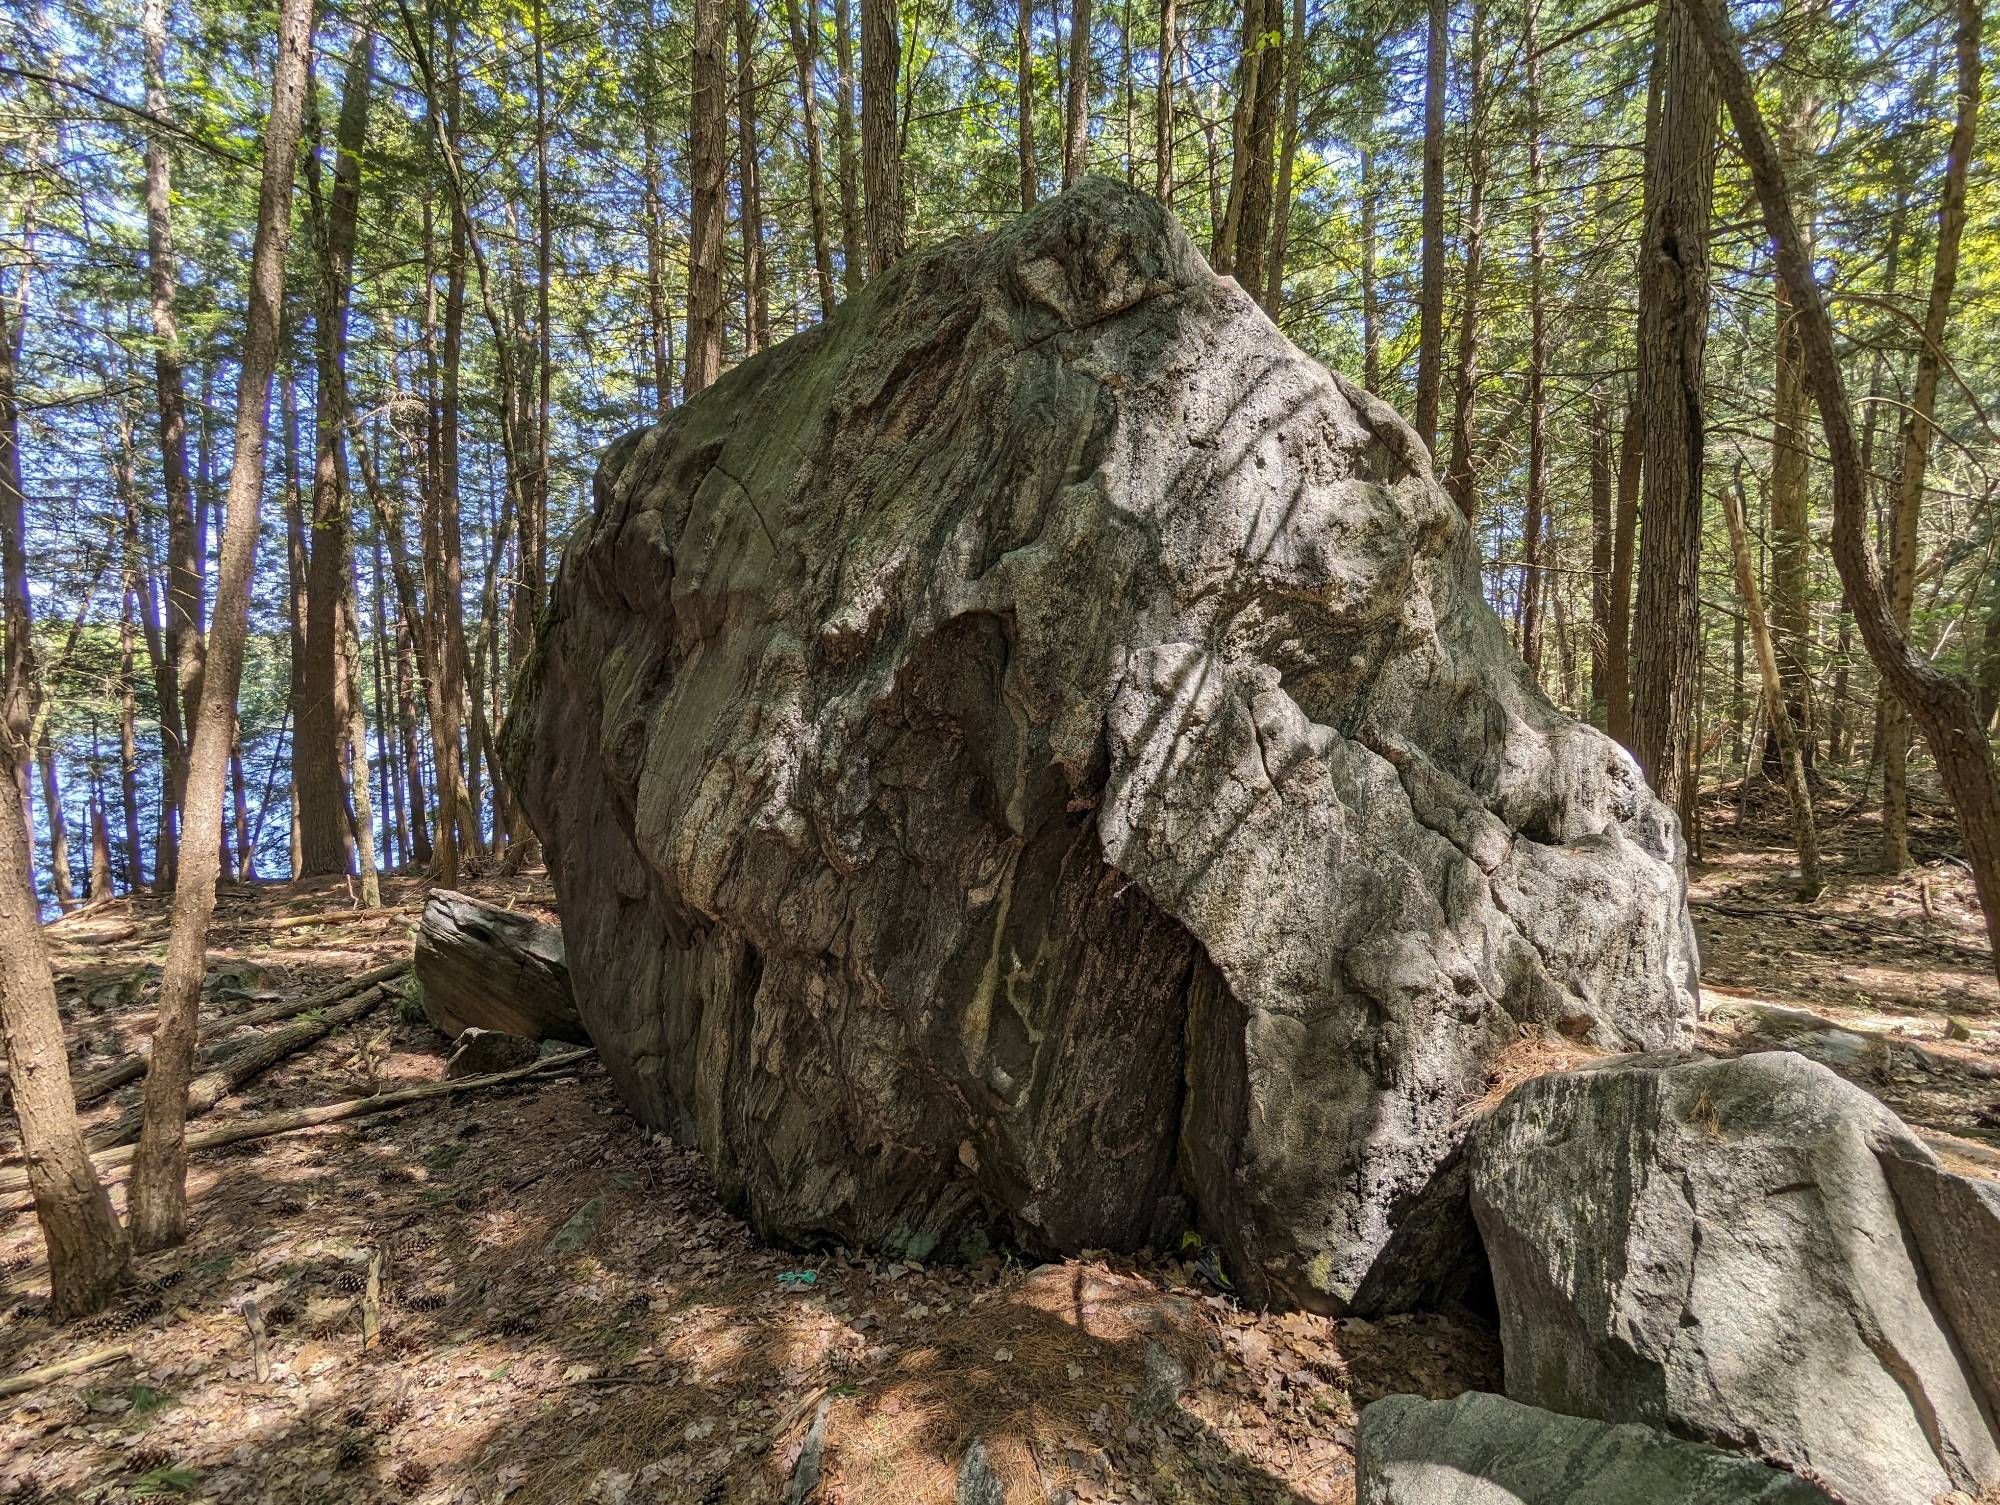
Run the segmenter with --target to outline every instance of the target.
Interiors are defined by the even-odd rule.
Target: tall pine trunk
[[[170,1246],[186,1237],[185,1122],[208,926],[215,902],[225,776],[247,629],[249,590],[260,522],[269,400],[276,363],[293,179],[311,45],[312,0],[282,0],[249,282],[246,321],[240,353],[232,466],[213,617],[187,784],[187,819],[143,1102],[141,1131],[129,1189],[133,1243],[143,1251]]]
[[[1981,81],[1979,0],[1958,0],[1955,49],[1957,57],[1957,111],[1940,199],[1938,239],[1913,388],[1903,425],[1899,480],[1891,516],[1889,606],[1898,635],[1907,638],[1915,592],[1918,523],[1933,436],[1935,406],[1966,218],[1967,181],[1974,145]],[[1881,862],[1885,871],[1896,872],[1910,866],[1907,763],[1913,706],[1891,685],[1892,695],[1884,704],[1883,733],[1884,800]],[[1932,733],[1932,749],[1942,771],[1959,753],[1940,747]],[[1991,901],[1982,889],[1991,926],[1996,920]]]
[[[1716,97],[1714,84],[1685,0],[1665,0],[1656,25],[1653,67],[1660,85],[1657,124],[1647,152],[1645,229],[1640,252],[1640,302],[1636,401],[1643,446],[1643,531],[1639,549],[1631,745],[1661,800],[1690,817],[1688,771],[1699,655],[1699,561],[1703,511],[1704,371],[1709,293],[1708,243],[1714,172]]]

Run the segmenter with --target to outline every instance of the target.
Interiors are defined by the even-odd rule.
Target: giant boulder
[[[860,1243],[909,1253],[1159,1245],[1194,1221],[1256,1298],[1350,1310],[1409,1302],[1467,1268],[1460,1118],[1498,1053],[1534,1028],[1628,1049],[1674,1043],[1691,1014],[1694,964],[1676,829],[1623,751],[1542,698],[1482,599],[1474,543],[1413,432],[1386,405],[1302,355],[1149,197],[1094,180],[989,235],[910,256],[817,328],[763,353],[603,460],[592,515],[571,540],[508,735],[513,777],[550,859],[584,1021],[629,1104],[704,1150],[720,1187],[768,1237]]]
[[[1638,1058],[1527,1082],[1474,1130],[1469,1155],[1474,1206],[1490,1259],[1501,1319],[1507,1394],[1532,1406],[1617,1422],[1642,1422],[1809,1470],[1843,1497],[1872,1505],[1924,1505],[1946,1492],[2000,1486],[1995,1299],[2000,1290],[2000,1202],[1989,1187],[1954,1175],[1878,1100],[1801,1055],[1772,1051],[1724,1061],[1682,1056]]]

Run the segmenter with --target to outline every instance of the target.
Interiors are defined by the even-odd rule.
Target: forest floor
[[[1356,1409],[1384,1393],[1498,1387],[1498,1342],[1471,1314],[1366,1321],[1250,1312],[1178,1259],[1089,1258],[1033,1269],[996,1259],[975,1268],[928,1268],[836,1252],[805,1255],[764,1248],[716,1201],[696,1156],[650,1136],[623,1111],[595,1060],[367,1119],[197,1153],[191,1173],[193,1232],[184,1248],[140,1262],[140,1281],[106,1316],[63,1330],[48,1322],[38,1233],[26,1212],[0,1217],[0,1377],[114,1344],[130,1356],[0,1402],[0,1500],[109,1502],[155,1498],[332,1505],[365,1501],[749,1505],[783,1500],[809,1431],[822,1435],[820,1505],[947,1502],[975,1437],[1011,1500],[1350,1502]],[[1763,1047],[1780,1035],[1863,1082],[1973,1168],[2000,1166],[2000,1005],[1967,872],[1943,849],[1943,825],[1920,830],[1922,867],[1893,879],[1869,873],[1874,826],[1828,799],[1829,891],[1810,907],[1796,901],[1781,793],[1761,792],[1738,830],[1729,797],[1704,810],[1705,860],[1692,877],[1705,965],[1703,1045],[1718,1052]],[[212,943],[218,1014],[264,993],[303,994],[408,954],[421,887],[401,878],[386,885],[387,912],[359,913],[340,885],[226,887]],[[77,1069],[97,1068],[143,1040],[165,912],[143,899],[73,916],[50,929]],[[395,998],[221,1102],[206,1124],[439,1079],[445,1040]],[[547,885],[535,878],[467,884],[492,901],[545,910]],[[381,1255],[380,1332],[362,1342],[368,1264]],[[243,1307],[254,1302],[267,1336],[261,1380]],[[130,1087],[93,1111],[103,1123],[133,1097]]]

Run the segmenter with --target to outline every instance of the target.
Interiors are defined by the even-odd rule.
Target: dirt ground
[[[926,1268],[839,1251],[807,1255],[761,1247],[715,1199],[696,1156],[649,1136],[624,1113],[594,1060],[538,1078],[195,1156],[192,1236],[185,1248],[142,1262],[140,1283],[105,1316],[65,1332],[48,1323],[39,1236],[26,1212],[0,1218],[0,1377],[99,1347],[129,1346],[129,1357],[0,1402],[0,1500],[116,1502],[160,1498],[329,1505],[369,1501],[744,1505],[782,1500],[802,1448],[820,1455],[820,1505],[949,1501],[973,1441],[1012,1501],[1350,1502],[1356,1410],[1395,1390],[1443,1396],[1499,1383],[1497,1341],[1470,1313],[1366,1321],[1248,1312],[1205,1277],[1197,1248],[1152,1258]],[[1721,1051],[1768,1047],[1774,1030],[1852,1074],[1975,1168],[2000,1162],[2000,1005],[1967,872],[1943,852],[1894,881],[1867,873],[1873,829],[1858,818],[1827,823],[1832,887],[1809,908],[1795,899],[1780,796],[1754,799],[1740,832],[1728,797],[1704,811],[1707,862],[1694,873],[1693,902],[1705,960],[1703,1045]],[[385,913],[359,915],[339,886],[226,888],[212,950],[216,1014],[307,992],[407,954],[421,888],[392,879]],[[77,1070],[103,1066],[144,1037],[166,921],[156,904],[117,902],[51,928]],[[444,1042],[404,999],[394,999],[219,1104],[206,1123],[429,1082],[442,1076]],[[547,888],[533,879],[468,885],[492,901],[542,909]],[[380,1257],[379,1333],[363,1342],[368,1268]],[[99,1104],[93,1124],[116,1116],[136,1088]],[[246,1303],[266,1333],[261,1379]]]

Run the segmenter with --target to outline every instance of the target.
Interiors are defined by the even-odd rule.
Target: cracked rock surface
[[[2000,1281],[2000,1201],[1990,1185],[1955,1175],[1881,1103],[1823,1066],[1788,1051],[1721,1060],[1665,1054],[1527,1081],[1473,1131],[1468,1152],[1473,1204],[1491,1264],[1501,1318],[1507,1393],[1517,1401],[1572,1415],[1645,1423],[1807,1470],[1840,1498],[1875,1505],[1924,1505],[1954,1489],[1976,1494],[2000,1482],[2000,1440],[1995,1431],[2000,1334],[1991,1312]]]
[[[816,328],[747,362],[656,427],[615,444],[598,472],[594,513],[573,538],[508,730],[513,777],[551,860],[580,1009],[625,1098],[643,1118],[702,1146],[721,1188],[765,1235],[930,1255],[1172,1246],[1193,1225],[1255,1300],[1359,1312],[1413,1303],[1463,1280],[1476,1256],[1464,1196],[1461,1117],[1500,1053],[1533,1027],[1623,1050],[1678,1044],[1692,1012],[1695,966],[1676,828],[1624,752],[1541,697],[1481,597],[1474,545],[1411,430],[1387,406],[1300,354],[1149,197],[1094,179],[995,233],[911,256]]]

